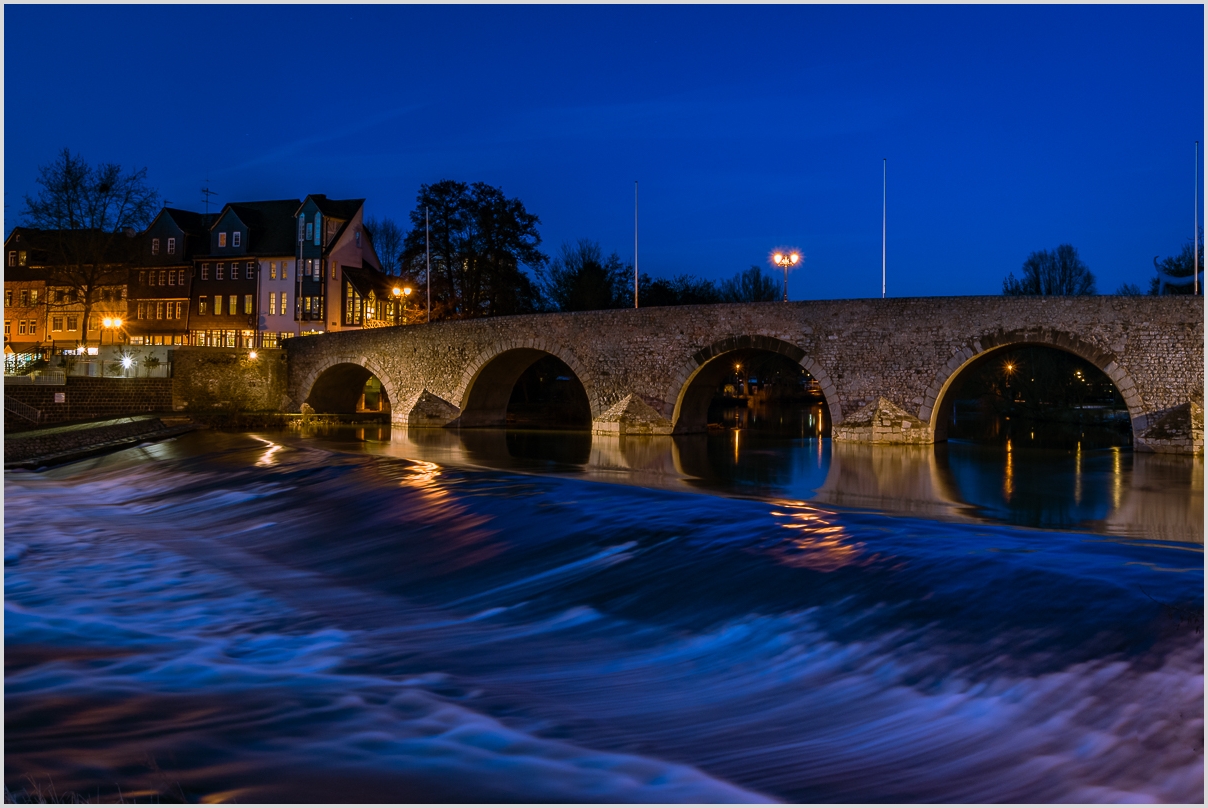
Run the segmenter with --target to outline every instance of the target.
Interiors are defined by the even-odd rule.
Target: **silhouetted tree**
[[[1140,289],[1136,284],[1126,283],[1122,283],[1118,288],[1115,294],[1119,296],[1139,296],[1143,294]]]
[[[1193,275],[1195,268],[1195,248],[1192,241],[1188,241],[1177,256],[1168,256],[1159,263],[1157,255],[1153,258],[1154,267],[1158,274],[1150,280],[1149,295],[1188,295],[1196,293]],[[1203,235],[1202,229],[1199,241],[1198,263],[1200,272],[1204,272]]]
[[[147,168],[126,171],[116,163],[102,163],[92,167],[65,147],[51,164],[40,166],[37,182],[42,188],[36,196],[25,195],[23,217],[27,225],[41,232],[31,233],[31,247],[39,251],[46,266],[48,286],[64,288],[68,291],[67,303],[82,306],[81,338],[87,343],[91,309],[99,301],[102,287],[127,284],[128,263],[134,258],[137,241],[133,235],[147,226],[159,208],[159,195],[146,184]]]
[[[404,235],[400,227],[391,219],[387,217],[382,218],[372,217],[364,221],[365,228],[369,232],[384,273],[390,275],[398,275],[400,270],[400,260],[403,247],[403,241]]]
[[[722,301],[721,293],[712,281],[685,274],[669,279],[659,278],[651,279],[649,275],[643,273],[639,278],[640,306],[647,307],[686,305],[717,303]]]
[[[1052,251],[1043,250],[1031,253],[1021,268],[1022,277],[1017,280],[1011,272],[1003,282],[1003,295],[1095,295],[1095,279],[1088,267],[1079,257],[1076,249],[1068,244],[1062,244]]]
[[[422,288],[426,278],[425,247],[425,207],[429,213],[431,237],[431,282],[434,318],[463,318],[521,313],[537,310],[541,302],[538,289],[522,267],[538,270],[547,259],[538,249],[541,240],[536,228],[539,218],[527,212],[519,199],[507,199],[501,190],[479,182],[469,185],[449,179],[420,187],[416,208],[409,214],[412,226],[403,243],[402,266],[404,273],[417,279]]]
[[[780,299],[780,287],[778,281],[770,275],[765,275],[760,267],[753,264],[748,270],[737,274],[731,279],[722,282],[720,291],[723,300],[727,302],[753,302],[774,301]]]
[[[581,239],[575,244],[563,243],[559,254],[553,258],[547,270],[541,273],[543,290],[550,303],[560,311],[581,311],[624,307],[631,304],[630,293],[627,284],[632,268],[624,264],[615,252],[604,258],[599,244],[587,239]]]

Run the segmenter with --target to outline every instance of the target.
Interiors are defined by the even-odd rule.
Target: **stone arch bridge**
[[[951,402],[946,395],[957,377],[1009,345],[1048,345],[1078,355],[1102,369],[1118,388],[1129,410],[1136,448],[1159,451],[1202,452],[1204,309],[1199,297],[1002,297],[998,296],[817,301],[691,306],[530,315],[412,325],[296,338],[288,341],[289,393],[295,411],[305,401],[321,412],[351,411],[370,373],[381,381],[394,423],[415,426],[486,426],[503,424],[512,387],[527,368],[547,354],[562,359],[580,381],[590,403],[593,432],[615,434],[668,434],[703,430],[709,397],[731,368],[730,359],[758,350],[780,354],[801,365],[820,383],[831,418],[833,439],[874,443],[931,443],[944,440]]]

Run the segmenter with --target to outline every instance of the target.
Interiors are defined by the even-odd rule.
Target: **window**
[[[209,280],[209,264],[204,262],[201,266],[201,273],[200,280]]]
[[[24,307],[29,305],[29,289],[24,289],[20,291],[20,305]]]
[[[151,255],[158,255],[160,247],[160,240],[157,238],[153,238],[151,242]]]
[[[4,335],[6,340],[11,337],[11,321],[4,321]]]
[[[331,268],[332,270],[332,279],[335,280],[337,279],[338,262],[332,262]]]
[[[241,247],[241,231],[235,230],[232,234],[232,247]]]
[[[305,240],[312,240],[314,227],[313,223],[307,223],[305,230]]]
[[[358,248],[361,246],[361,234],[360,230],[356,230],[354,235],[355,239],[355,243]]]
[[[280,295],[280,311],[281,315],[285,315],[288,313],[287,304],[287,293],[283,291]]]
[[[227,232],[219,232],[219,241],[218,246],[221,248],[225,248],[227,245]]]
[[[5,307],[12,307],[13,295],[13,291],[10,289],[5,289]]]
[[[19,335],[26,335],[26,320],[18,320],[18,331]]]
[[[137,303],[136,315],[136,319],[145,319],[145,304],[142,300]]]
[[[174,255],[176,250],[176,240],[173,236],[167,239],[167,253],[170,255]]]
[[[175,305],[175,319],[181,319],[183,314],[184,306],[184,301],[178,301]]]
[[[311,306],[311,296],[305,296],[301,298],[301,314],[309,318],[309,314]]]
[[[264,332],[261,337],[263,348],[274,348],[278,347],[278,334],[270,332]]]
[[[275,280],[277,279],[277,266],[276,262],[270,262],[270,279]]]
[[[224,280],[224,263],[220,262],[216,264],[215,271],[215,280]]]
[[[8,266],[16,266],[17,251],[10,251],[8,255]]]
[[[314,245],[321,245],[321,214],[316,214],[314,229]]]
[[[186,284],[186,270],[183,269],[178,271],[178,284],[182,286]]]
[[[167,274],[167,279],[168,285],[175,285],[176,281],[176,272],[170,270]]]
[[[39,294],[37,289],[30,290],[31,294],[31,305],[36,305],[38,301]]]
[[[207,296],[202,296],[198,298],[198,315],[207,315]]]
[[[234,294],[230,294],[228,301],[228,315],[236,315],[238,312],[238,295]]]
[[[276,304],[277,292],[270,292],[269,297],[269,315],[276,315]]]
[[[244,313],[249,315],[253,313],[253,295],[247,293],[244,297]]]
[[[63,329],[63,317],[59,316],[60,317],[52,317],[52,331],[61,332]]]
[[[299,241],[303,241],[305,230],[305,214],[299,215],[299,228],[298,235]]]
[[[245,269],[246,276],[245,274],[246,279],[250,280],[254,279],[255,275],[255,262],[247,262]]]
[[[21,266],[25,266],[27,262],[27,255],[26,251],[19,251],[18,256],[18,262]]]
[[[282,281],[287,279],[287,262],[282,261],[280,265],[281,276]]]
[[[78,316],[70,315],[66,317],[67,325],[66,331],[78,331]]]
[[[146,285],[146,271],[139,271],[139,285]]]
[[[159,278],[158,285],[162,286],[166,285],[166,271],[162,270],[159,273]]]
[[[218,316],[222,315],[222,308],[223,299],[221,295],[214,295],[214,315]]]
[[[160,320],[164,319],[164,302],[160,301],[156,303],[156,319]]]
[[[98,330],[99,326],[99,321],[97,315],[90,315],[88,319],[88,325],[89,331],[94,332]]]

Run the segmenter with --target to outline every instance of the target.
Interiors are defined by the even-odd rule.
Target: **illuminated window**
[[[269,315],[276,315],[276,304],[277,296],[276,292],[270,292],[269,297]]]
[[[161,301],[156,303],[156,320],[164,319],[164,303]]]
[[[232,234],[232,247],[241,247],[241,231],[235,230]]]
[[[19,251],[18,258],[18,262],[21,266],[25,266],[27,262],[27,253],[24,251]]]
[[[234,294],[230,294],[228,301],[228,315],[236,315],[238,312],[238,295]]]
[[[214,315],[218,316],[222,315],[223,299],[221,295],[214,295]]]
[[[145,302],[140,301],[137,303],[136,314],[136,319],[145,319]]]
[[[277,262],[270,262],[270,279],[275,280],[277,279]]]
[[[288,312],[287,305],[287,293],[283,291],[280,295],[280,313],[285,316]]]
[[[38,301],[38,290],[34,288],[31,292],[31,305],[36,305]]]
[[[305,229],[305,214],[301,214],[299,217],[299,227],[298,236],[300,242],[304,239]]]
[[[305,231],[305,240],[310,241],[313,236],[314,227],[313,223],[307,223]]]
[[[198,315],[207,315],[207,296],[202,296],[198,298]]]
[[[249,315],[253,313],[253,295],[247,293],[244,297],[244,313]]]
[[[166,285],[166,277],[167,273],[163,269],[159,273],[159,278],[158,285],[162,286]]]
[[[221,248],[225,248],[227,245],[227,232],[219,232],[219,241],[218,246]]]

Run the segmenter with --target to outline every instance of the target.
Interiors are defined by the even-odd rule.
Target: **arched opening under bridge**
[[[584,385],[571,367],[559,357],[549,352],[531,348],[514,348],[500,353],[486,362],[471,380],[466,392],[458,425],[462,427],[478,427],[487,426],[538,429],[590,429],[592,416],[590,401]]]
[[[349,361],[329,367],[319,374],[312,386],[306,401],[317,413],[348,414],[377,414],[388,415],[391,411],[391,404],[387,388],[374,373],[364,366]]]

